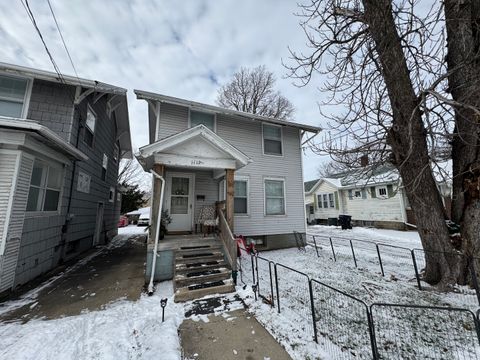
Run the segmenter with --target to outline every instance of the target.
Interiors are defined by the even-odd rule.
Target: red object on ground
[[[123,227],[128,226],[128,218],[125,216],[120,216],[118,224],[118,227]]]
[[[237,235],[235,239],[237,243],[237,256],[241,257],[241,250],[243,250],[247,252],[247,254],[250,254],[255,253],[255,246],[253,242],[248,245],[247,245],[245,237],[242,235]]]

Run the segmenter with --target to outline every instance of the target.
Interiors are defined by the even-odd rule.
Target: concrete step
[[[221,244],[212,244],[210,245],[204,245],[193,247],[183,247],[177,250],[176,252],[176,256],[191,255],[195,254],[208,252],[217,251],[217,252],[222,250],[222,248]]]
[[[193,264],[201,262],[207,262],[217,260],[224,260],[223,252],[215,250],[213,251],[205,251],[199,252],[195,254],[180,255],[176,255],[175,260],[176,264]]]
[[[181,264],[176,264],[175,269],[175,274],[183,274],[191,272],[196,272],[204,270],[215,269],[220,267],[224,267],[228,268],[229,266],[226,262],[222,260],[216,260],[204,262],[199,262],[188,264],[183,263]]]
[[[182,274],[175,274],[174,280],[175,288],[185,287],[185,286],[210,282],[218,281],[227,279],[231,277],[231,270],[224,267],[220,267],[216,268],[198,271],[189,272]]]
[[[176,302],[182,302],[191,300],[214,294],[230,293],[235,291],[235,287],[232,279],[229,279],[212,282],[208,282],[201,284],[194,284],[176,289],[174,300]]]

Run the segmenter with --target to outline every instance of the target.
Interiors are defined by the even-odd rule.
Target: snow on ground
[[[125,227],[118,228],[118,235],[147,235],[148,228],[145,226],[129,225]]]
[[[349,241],[343,240],[337,236],[375,241],[381,243],[414,248],[419,248],[418,234],[414,232],[357,228],[347,231],[332,227],[313,226],[308,232],[328,237],[317,237],[318,257],[314,246],[307,246],[305,253],[293,248],[259,253],[268,260],[258,259],[259,293],[271,300],[273,287],[275,308],[254,299],[254,295],[249,286],[239,292],[259,320],[287,349],[294,359],[341,358],[369,358],[371,353],[366,308],[373,303],[413,304],[420,305],[477,309],[478,304],[474,291],[465,287],[457,289],[458,293],[440,293],[430,289],[423,291],[418,290],[410,252],[399,249],[380,246],[385,275],[381,274],[375,245],[359,242],[354,242],[357,267],[354,262]],[[461,350],[467,355],[450,357],[467,359],[480,357],[480,348],[472,327],[473,321],[469,313],[450,313],[420,309],[386,308],[374,307],[378,326],[385,327],[377,332],[379,342],[392,351],[386,358],[398,356],[411,358],[413,348],[419,358],[429,358],[428,341],[452,352],[456,350],[452,339],[462,339]],[[312,283],[320,346],[313,342],[313,329],[309,295],[308,278],[319,280]],[[281,314],[277,313],[276,283],[270,284],[269,266],[273,269],[273,262],[277,264],[278,284]],[[422,343],[416,343],[408,337],[417,328],[436,329],[433,333],[427,332]],[[250,258],[242,259],[243,282],[250,285],[252,281]],[[328,236],[335,237],[334,246],[336,257],[334,261]],[[432,339],[424,339],[431,335]]]
[[[40,319],[32,320],[24,324],[18,323],[5,323],[0,325],[0,359],[34,359],[38,360],[61,359],[130,359],[134,358],[151,359],[158,359],[159,350],[164,360],[179,360],[181,356],[180,344],[177,333],[177,328],[183,320],[183,305],[173,303],[173,290],[171,282],[162,282],[153,296],[142,295],[138,301],[134,302],[120,300],[107,306],[104,310],[84,313],[78,316],[74,316],[48,321]],[[165,315],[165,322],[161,323],[161,315],[160,298],[168,297]]]

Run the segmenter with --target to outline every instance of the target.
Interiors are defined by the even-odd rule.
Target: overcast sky
[[[50,0],[79,76],[114,84],[128,89],[131,131],[134,149],[148,144],[147,103],[135,99],[132,89],[140,89],[210,104],[214,104],[218,88],[230,78],[232,74],[242,66],[251,67],[264,64],[277,75],[277,88],[294,104],[296,111],[294,118],[298,122],[325,127],[325,122],[320,115],[317,104],[321,97],[318,87],[321,79],[317,76],[312,84],[302,88],[295,87],[290,79],[285,78],[287,71],[282,65],[282,60],[288,62],[289,55],[288,48],[299,49],[304,47],[305,37],[294,14],[297,10],[296,1],[286,0],[203,1],[197,0],[172,1],[120,0],[97,1],[89,0]],[[0,42],[2,46],[0,61],[54,71],[53,67],[20,1],[1,1]],[[75,75],[62,45],[46,0],[30,0],[30,5],[42,33],[62,73]],[[322,159],[310,153],[304,156],[304,178],[309,181],[317,176],[316,170]]]

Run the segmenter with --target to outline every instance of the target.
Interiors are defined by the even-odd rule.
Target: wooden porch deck
[[[222,244],[218,238],[216,239],[213,235],[209,235],[204,237],[203,234],[188,234],[186,235],[167,235],[163,240],[159,240],[158,245],[158,250],[159,252],[167,250],[178,250],[183,247],[203,246],[215,244]]]

